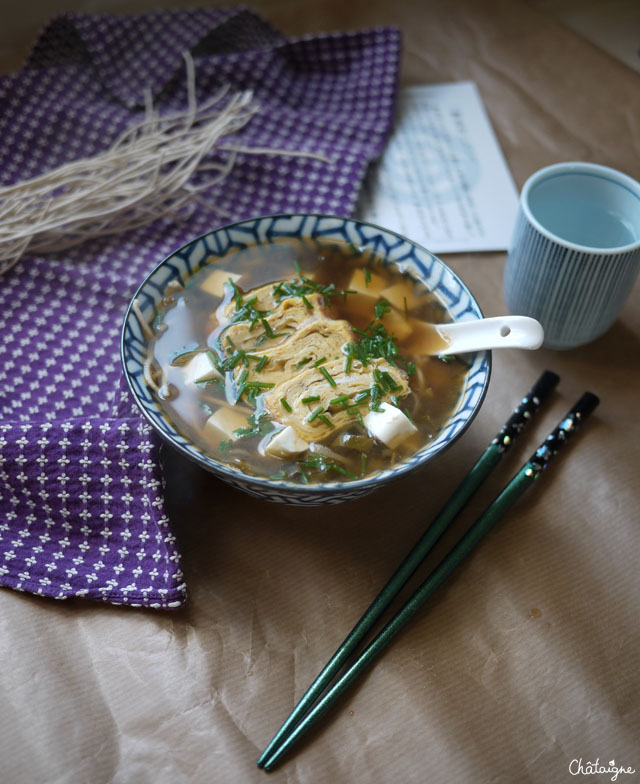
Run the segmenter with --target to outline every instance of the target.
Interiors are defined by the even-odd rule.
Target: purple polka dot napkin
[[[119,334],[127,303],[144,276],[171,251],[194,236],[227,222],[257,215],[297,211],[351,214],[367,165],[381,153],[392,124],[401,38],[395,29],[378,29],[289,40],[249,10],[232,8],[150,13],[136,16],[94,16],[67,14],[53,19],[42,32],[23,70],[0,78],[0,187],[27,179],[72,160],[99,153],[142,116],[145,90],[150,90],[159,112],[186,108],[184,50],[195,60],[198,101],[203,101],[226,83],[235,91],[251,89],[261,110],[237,136],[243,146],[310,151],[333,160],[242,154],[228,178],[205,194],[217,211],[197,203],[187,218],[179,221],[164,219],[121,235],[108,236],[49,256],[26,256],[0,279],[0,585],[60,599],[75,596],[135,606],[178,608],[186,599],[180,554],[164,506],[158,440],[133,405],[124,386],[119,357]]]

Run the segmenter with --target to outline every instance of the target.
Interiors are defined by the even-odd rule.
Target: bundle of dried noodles
[[[224,216],[224,211],[204,199],[202,194],[227,176],[235,164],[238,153],[275,154],[316,158],[327,161],[323,156],[308,152],[243,147],[239,145],[220,143],[222,139],[244,127],[259,110],[250,91],[239,93],[225,100],[230,88],[223,88],[198,107],[195,95],[195,68],[191,56],[185,52],[188,104],[186,111],[161,116],[154,108],[149,93],[145,96],[146,110],[145,119],[128,130],[107,150],[94,156],[71,162],[35,178],[0,189],[0,275],[12,268],[27,250],[31,253],[44,253],[61,250],[99,236],[123,232],[170,215],[176,215],[194,201],[200,201]],[[226,152],[224,160],[211,162],[204,159],[214,150]],[[212,172],[196,185],[189,181],[196,172]]]

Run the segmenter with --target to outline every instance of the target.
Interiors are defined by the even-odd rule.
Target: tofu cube
[[[382,277],[372,273],[368,282],[365,277],[364,270],[359,268],[355,270],[347,288],[356,291],[360,294],[373,298],[377,300],[381,292],[385,287],[386,281]]]
[[[407,281],[400,281],[382,290],[380,297],[385,299],[402,313],[405,313],[405,299],[406,301],[406,309],[410,310],[418,304],[418,299],[414,293],[411,283]]]
[[[240,274],[234,273],[221,269],[216,269],[210,273],[201,285],[201,289],[214,296],[221,297],[225,297],[224,284],[230,279],[235,282],[242,278]]]
[[[364,423],[371,437],[376,438],[390,448],[395,448],[410,436],[417,432],[417,428],[400,409],[388,403],[384,402],[380,405],[381,411],[370,411],[364,418]]]
[[[267,443],[264,448],[265,455],[280,458],[287,458],[295,456],[305,451],[309,448],[309,444],[297,435],[293,427],[287,426],[281,430],[274,434]]]
[[[187,383],[193,384],[206,381],[223,378],[222,374],[217,369],[208,352],[202,352],[199,353],[184,366],[185,379]]]
[[[396,339],[400,342],[404,341],[412,332],[412,327],[408,320],[405,317],[404,313],[401,313],[394,309],[393,309],[382,317],[382,323],[388,332],[394,335]]]
[[[225,439],[237,440],[240,436],[233,431],[248,426],[248,420],[246,414],[226,406],[222,406],[207,418],[204,428],[204,436],[218,441]]]

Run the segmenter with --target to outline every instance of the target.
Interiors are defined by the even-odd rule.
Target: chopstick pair
[[[599,399],[589,391],[585,393],[469,530],[442,560],[397,613],[326,693],[321,697],[325,689],[343,667],[347,660],[443,535],[453,520],[495,467],[525,426],[559,382],[559,376],[546,370],[519,405],[396,571],[314,681],[258,759],[256,764],[269,772],[306,731],[325,713],[356,678],[391,641],[503,515],[538,476],[576,428],[598,405]]]

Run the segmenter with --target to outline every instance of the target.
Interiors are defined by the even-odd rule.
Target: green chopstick
[[[551,371],[545,371],[524,398],[443,508],[354,627],[295,707],[257,761],[258,767],[263,767],[266,761],[285,740],[290,733],[301,720],[360,643],[405,585],[460,511],[495,467],[521,431],[559,382],[559,377]]]
[[[441,561],[411,597],[373,640],[356,660],[283,741],[272,754],[263,760],[263,768],[270,771],[307,730],[325,713],[360,674],[406,625],[427,600],[473,550],[502,516],[537,478],[583,420],[598,406],[600,400],[593,394],[587,391],[469,530]]]

